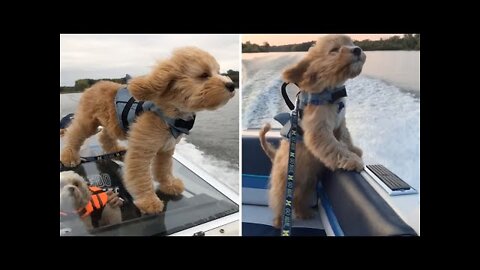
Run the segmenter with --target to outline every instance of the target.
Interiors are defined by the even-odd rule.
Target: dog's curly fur
[[[104,127],[99,136],[99,140],[105,152],[113,152],[123,150],[117,143],[117,139],[123,140],[128,138],[128,149],[125,159],[125,172],[124,179],[125,187],[133,197],[135,205],[144,213],[157,213],[163,210],[164,204],[155,193],[150,170],[152,164],[153,178],[160,183],[160,190],[166,194],[177,195],[181,194],[184,189],[183,182],[172,174],[172,157],[175,145],[180,140],[181,136],[176,139],[172,136],[166,123],[153,112],[146,112],[140,115],[130,127],[128,134],[122,130],[117,120],[114,101],[115,96],[121,85],[113,82],[101,81],[85,91],[81,98],[73,121],[64,134],[65,146],[61,153],[61,162],[68,166],[74,166],[80,163],[79,150],[85,139],[94,134],[99,124]],[[233,85],[231,79],[219,74],[219,65],[213,56],[203,50],[193,47],[186,47],[175,50],[170,58],[160,62],[154,67],[150,74],[134,78],[130,81],[128,89],[136,100],[151,101],[161,108],[166,115],[172,118],[183,118],[188,121],[194,112],[205,110],[213,110],[224,105],[234,96]]]
[[[73,212],[86,206],[90,200],[92,194],[88,187],[87,182],[78,174],[72,171],[60,172],[60,205],[61,209],[69,212]],[[116,207],[106,204],[102,212],[99,222],[99,226],[105,226],[119,223],[122,221],[122,217],[120,207]],[[90,216],[85,216],[82,220],[87,230],[93,229],[92,221]]]
[[[331,104],[319,106],[306,105],[300,124],[304,131],[304,141],[297,143],[296,152],[295,188],[293,205],[296,218],[302,219],[311,217],[313,213],[309,207],[309,200],[315,189],[316,176],[326,167],[331,170],[340,169],[361,171],[363,169],[362,150],[354,146],[345,122],[345,118],[338,115],[336,105]],[[358,56],[353,54],[354,45],[350,37],[343,35],[328,35],[318,39],[317,43],[309,51],[301,61],[283,72],[283,77],[286,82],[297,83],[302,90],[308,92],[319,92],[328,87],[335,87],[343,84],[347,79],[356,77],[361,71],[367,55],[362,51]],[[266,124],[260,131],[260,144],[272,161],[272,166],[269,196],[269,204],[274,212],[273,225],[277,228],[281,226],[281,216],[284,208],[285,188],[287,172],[289,141],[283,140],[277,150],[265,140],[265,135],[270,129],[270,125]]]

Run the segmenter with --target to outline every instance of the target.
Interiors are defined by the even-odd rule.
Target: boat
[[[78,215],[68,219],[60,217],[60,236],[238,236],[240,227],[239,198],[238,194],[195,164],[177,153],[173,154],[173,174],[183,180],[185,187],[184,193],[177,197],[170,196],[157,191],[157,195],[161,198],[165,205],[165,209],[162,213],[153,215],[141,214],[134,204],[130,195],[123,186],[122,182],[124,163],[120,157],[98,159],[105,156],[99,144],[98,133],[85,141],[80,151],[80,156],[92,161],[82,163],[78,166],[73,168],[61,168],[61,170],[73,170],[83,177],[101,188],[106,189],[110,186],[117,186],[117,192],[124,202],[121,208],[122,218],[121,222],[87,230]],[[63,145],[62,137],[60,137],[60,150]],[[127,142],[121,142],[122,145],[128,147]]]
[[[367,164],[361,173],[341,170],[327,171],[322,175],[317,175],[318,183],[315,196],[312,200],[311,206],[315,213],[312,219],[304,220],[294,219],[291,231],[291,236],[420,236],[420,193],[386,168],[380,164]],[[250,128],[242,131],[242,236],[280,236],[280,230],[272,226],[273,215],[271,210],[268,206],[268,184],[271,167],[271,162],[260,146],[258,135],[260,129]],[[281,139],[280,128],[270,130],[267,134],[267,140],[277,147]]]

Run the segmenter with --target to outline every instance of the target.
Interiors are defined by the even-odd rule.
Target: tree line
[[[360,41],[354,40],[354,44],[361,47],[364,51],[383,50],[420,50],[420,34],[406,34],[402,37],[398,36],[393,36],[387,39],[373,40],[368,40],[370,39]],[[268,52],[281,52],[304,51],[308,51],[309,48],[315,44],[315,41],[304,42],[302,43],[282,45],[276,46],[272,46],[267,42],[265,42],[261,45],[256,44],[249,41],[245,42],[247,43],[242,43],[242,52],[245,53]]]
[[[60,93],[73,93],[82,92],[87,88],[91,87],[94,84],[99,81],[110,81],[115,82],[121,84],[126,84],[127,82],[127,76],[126,76],[122,78],[118,78],[110,79],[112,78],[96,79],[82,79],[76,80],[74,86],[60,86]],[[239,72],[237,71],[232,70],[228,70],[227,73],[223,73],[222,75],[230,77],[234,83],[236,88],[240,87],[239,86]]]
[[[60,93],[71,93],[82,92],[87,88],[88,88],[94,84],[99,81],[110,81],[115,82],[121,84],[126,84],[127,80],[127,76],[126,76],[122,78],[118,78],[110,79],[112,78],[94,79],[82,79],[76,80],[74,86],[60,86]]]

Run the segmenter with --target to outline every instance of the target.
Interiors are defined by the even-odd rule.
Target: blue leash
[[[290,142],[289,149],[289,157],[288,166],[286,187],[285,202],[284,212],[282,222],[282,229],[281,236],[291,236],[292,220],[293,222],[292,214],[293,210],[292,208],[294,185],[295,164],[296,150],[297,135],[298,121],[298,99],[297,101],[297,105],[291,114],[291,128],[289,142]]]

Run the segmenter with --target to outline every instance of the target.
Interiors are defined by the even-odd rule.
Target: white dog
[[[83,222],[87,230],[93,229],[94,227],[103,226],[119,223],[122,221],[121,211],[119,206],[111,202],[113,198],[109,198],[108,193],[96,187],[89,187],[84,179],[79,175],[72,171],[60,172],[60,215],[64,217],[73,217],[78,219],[78,216]]]

